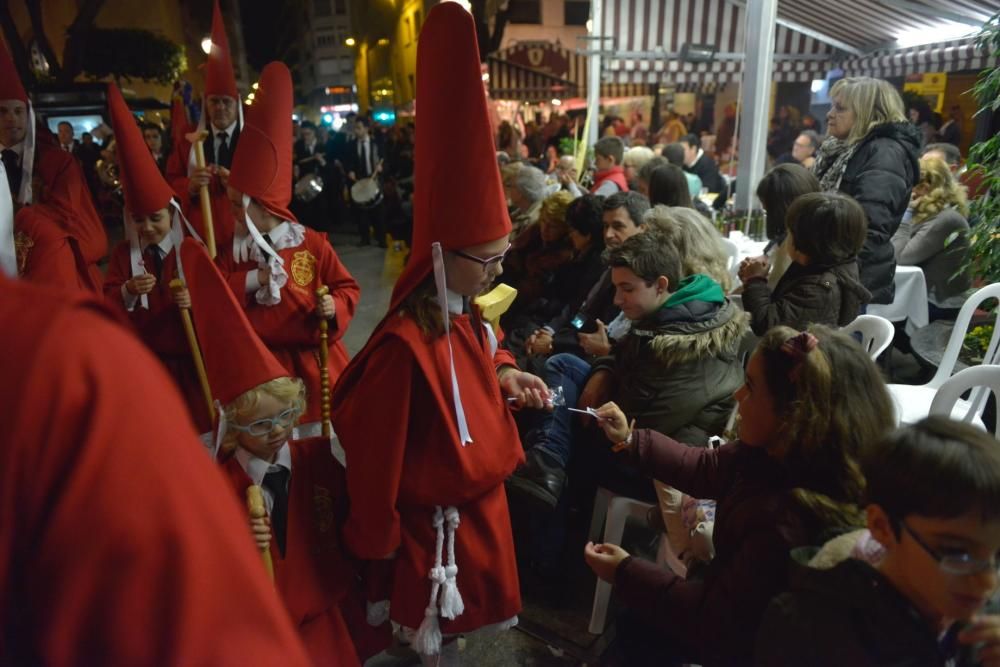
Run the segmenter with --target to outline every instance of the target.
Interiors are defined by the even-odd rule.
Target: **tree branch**
[[[71,83],[82,70],[88,35],[89,31],[106,0],[84,0],[73,23],[67,28],[67,40],[65,45],[62,72],[58,80],[63,83]]]

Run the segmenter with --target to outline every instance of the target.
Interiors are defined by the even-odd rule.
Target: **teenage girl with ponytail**
[[[752,663],[754,640],[760,619],[771,597],[785,589],[790,549],[823,542],[828,536],[864,525],[864,515],[858,508],[865,486],[858,462],[862,449],[880,441],[893,426],[892,405],[877,367],[853,339],[823,325],[813,325],[805,333],[779,326],[766,333],[749,362],[745,384],[736,393],[740,418],[739,440],[714,450],[686,446],[654,431],[630,428],[628,417],[612,402],[597,409],[601,425],[614,447],[654,477],[696,498],[717,500],[714,536],[715,556],[698,580],[682,579],[651,562],[634,559],[618,545],[588,543],[584,551],[587,562],[599,577],[612,583],[629,609],[619,627],[619,645],[628,653],[626,665],[696,662],[705,665]]]

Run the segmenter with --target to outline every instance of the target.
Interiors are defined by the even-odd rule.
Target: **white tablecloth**
[[[892,322],[906,321],[906,332],[911,335],[917,329],[925,326],[929,323],[927,290],[925,278],[921,268],[914,266],[897,265],[894,281],[895,285],[895,296],[892,304],[882,305],[869,305],[867,313],[880,316]]]

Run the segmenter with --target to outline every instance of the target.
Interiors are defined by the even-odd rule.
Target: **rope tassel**
[[[464,612],[464,603],[457,585],[457,578],[458,569],[456,564],[454,547],[455,539],[455,533],[460,523],[460,517],[457,508],[452,506],[445,509],[444,516],[447,523],[447,537],[448,563],[444,573],[444,581],[442,585],[440,608],[441,617],[453,620]]]
[[[442,643],[439,616],[453,620],[464,612],[464,603],[457,586],[457,578],[458,569],[455,563],[454,544],[455,532],[460,522],[458,509],[450,505],[445,511],[437,505],[432,522],[436,532],[435,561],[427,576],[432,581],[429,602],[425,610],[425,616],[413,639],[412,648],[423,655],[435,655],[440,652]],[[444,566],[443,556],[446,530],[448,549],[448,566]],[[438,599],[440,593],[440,607]]]

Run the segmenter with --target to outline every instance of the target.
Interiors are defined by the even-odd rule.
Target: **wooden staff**
[[[267,517],[261,486],[252,484],[246,489],[246,499],[249,515],[253,519],[261,519]],[[265,567],[271,580],[274,581],[273,564],[269,547],[263,547],[259,549]]]
[[[320,336],[319,361],[320,365],[321,395],[321,404],[322,436],[328,439],[331,435],[330,416],[331,409],[330,402],[330,384],[328,364],[328,322],[326,318],[321,317],[319,326]],[[317,303],[329,294],[329,288],[325,284],[316,290]]]
[[[215,423],[215,409],[202,354],[195,332],[189,308],[181,307],[180,311],[183,325],[198,377],[202,392],[206,401],[211,422]],[[175,278],[168,283],[172,293],[175,297],[179,291],[185,289],[185,283],[179,278]]]
[[[212,214],[210,193],[207,185],[200,186],[199,197],[202,216],[204,222],[205,240],[210,257],[215,260],[216,254],[216,247]],[[209,136],[207,130],[203,130],[185,135],[192,143],[195,155],[196,167],[203,170],[206,166],[203,144],[205,139]]]

